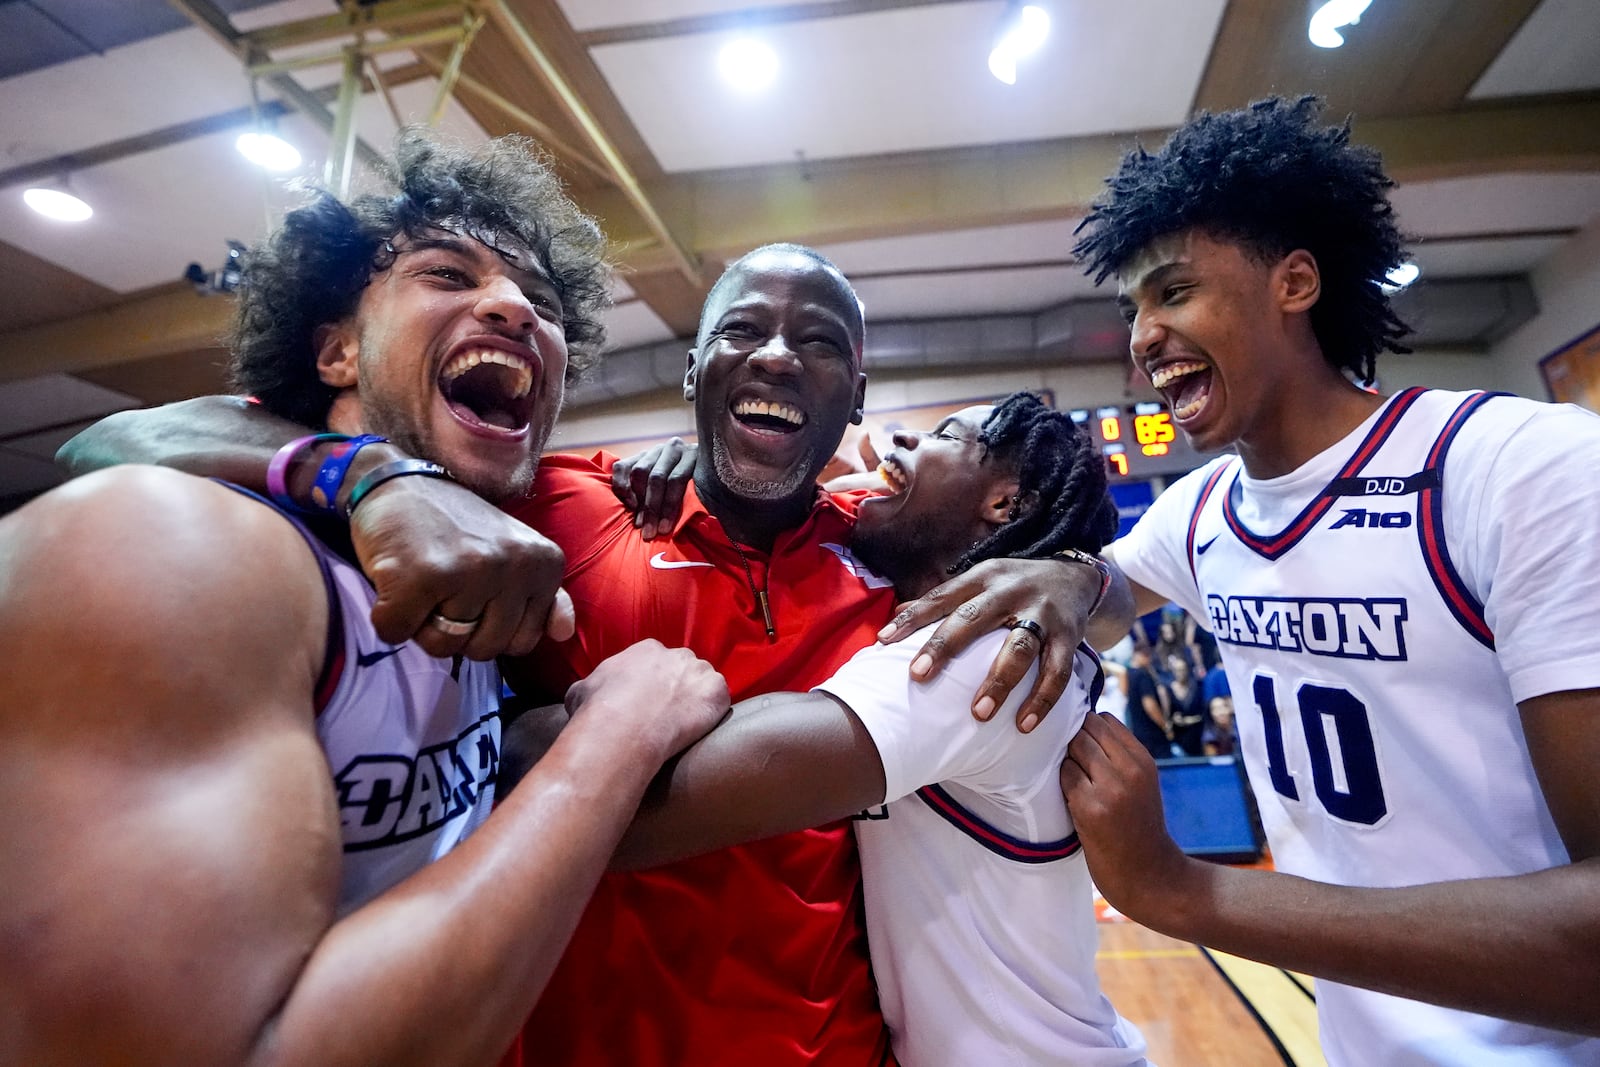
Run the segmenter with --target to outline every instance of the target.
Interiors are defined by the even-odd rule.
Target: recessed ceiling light
[[[62,189],[47,187],[32,187],[24,191],[23,197],[26,204],[40,214],[57,221],[76,222],[87,220],[94,214],[89,204],[80,198]]]
[[[270,133],[252,131],[240,135],[236,141],[237,150],[253,163],[272,171],[290,171],[300,166],[302,158],[298,150],[288,142]]]
[[[997,79],[1008,85],[1016,82],[1016,61],[1036,51],[1049,35],[1050,17],[1043,8],[1033,5],[1026,5],[1007,14],[1002,22],[996,43],[989,56],[988,69]]]
[[[1358,23],[1361,16],[1370,5],[1371,0],[1327,0],[1312,14],[1308,28],[1308,36],[1311,42],[1319,47],[1328,49],[1341,47],[1345,39],[1337,31],[1342,27]]]
[[[777,54],[764,42],[751,38],[737,38],[724,45],[718,57],[718,67],[723,77],[731,85],[742,92],[755,92],[767,88],[775,80],[779,65]]]

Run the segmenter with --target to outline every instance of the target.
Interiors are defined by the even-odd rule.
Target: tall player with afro
[[[1071,745],[1061,780],[1098,887],[1124,913],[1163,932],[1315,975],[1323,1046],[1332,1065],[1600,1063],[1600,991],[1600,510],[1600,420],[1583,410],[1500,395],[1405,388],[1388,397],[1372,390],[1375,356],[1404,336],[1382,282],[1404,255],[1378,154],[1353,142],[1348,125],[1322,125],[1315,99],[1278,99],[1190,121],[1158,153],[1130,152],[1089,216],[1077,252],[1093,275],[1116,278],[1135,363],[1171,404],[1175,420],[1199,449],[1234,451],[1176,482],[1110,551],[1143,611],[1172,598],[1215,633],[1234,694],[1242,751],[1278,872],[1221,868],[1184,857],[1165,832],[1153,761],[1119,723],[1093,716]]]

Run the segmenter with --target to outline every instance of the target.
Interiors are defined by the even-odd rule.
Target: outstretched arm
[[[1600,712],[1600,691],[1592,690],[1538,697],[1521,705],[1529,748],[1572,864],[1514,877],[1453,881],[1399,888],[1367,888],[1330,885],[1274,872],[1223,867],[1184,856],[1166,831],[1154,762],[1128,731],[1108,715],[1092,716],[1069,747],[1061,781],[1097,888],[1124,914],[1160,932],[1272,964],[1405,997],[1556,1028],[1600,1035],[1600,818],[1600,791],[1594,786],[1594,768],[1600,765],[1600,741],[1593,727]]]
[[[558,641],[572,636],[571,602],[560,586],[565,557],[552,542],[463,487],[438,478],[399,477],[384,481],[365,497],[351,520],[351,537],[358,561],[378,592],[371,619],[381,638],[392,643],[415,640],[433,655],[490,659],[500,654],[527,654],[546,633]],[[58,453],[57,461],[75,475],[121,463],[150,463],[229,481],[265,494],[267,465],[280,447],[311,432],[238,397],[213,396],[111,415],[69,440]],[[371,469],[406,455],[387,443],[368,445],[356,455],[343,481],[341,500]],[[308,447],[289,473],[288,486],[296,501],[309,501],[316,470],[329,445]],[[466,635],[449,635],[426,622],[433,611],[449,618],[483,620]]]
[[[669,765],[651,787],[611,864],[616,870],[652,866],[734,845],[821,825],[859,812],[884,800],[884,769],[871,735],[851,710],[831,696],[815,693],[779,693],[740,702],[727,721]]]
[[[337,803],[315,731],[310,697],[321,665],[328,604],[316,566],[298,534],[273,513],[222,488],[159,471],[133,470],[90,478],[49,495],[0,524],[0,770],[8,817],[0,836],[0,937],[25,964],[0,974],[0,1001],[8,1008],[4,1063],[479,1064],[509,1044],[553,966],[620,832],[660,761],[715,721],[727,704],[721,679],[683,653],[656,648],[576,693],[573,723],[523,785],[456,851],[341,919],[333,914],[342,863]]]
[[[265,494],[266,465],[280,446],[313,431],[273,415],[258,405],[236,396],[207,396],[156,407],[119,412],[103,418],[67,441],[57,452],[56,463],[75,476],[121,464],[138,463],[165,466],[198,475],[220,478]]]

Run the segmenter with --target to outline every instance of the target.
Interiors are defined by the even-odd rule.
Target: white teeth
[[[797,408],[786,403],[777,403],[755,400],[742,400],[735,404],[733,410],[735,415],[757,415],[777,418],[796,426],[804,426],[807,417]]]
[[[465,351],[450,360],[441,371],[441,380],[448,381],[456,379],[481,363],[491,363],[509,367],[517,372],[512,381],[510,392],[511,399],[522,399],[532,390],[533,373],[526,361],[518,355],[495,348],[480,348]]]
[[[1189,418],[1196,414],[1204,405],[1204,399],[1202,398],[1173,411],[1173,417],[1181,421]]]
[[[902,492],[907,488],[908,480],[903,470],[895,463],[885,461],[880,464],[877,472],[890,487],[896,492]]]
[[[1164,365],[1150,373],[1152,385],[1158,389],[1163,389],[1180,378],[1207,369],[1205,364],[1198,361],[1180,361]]]

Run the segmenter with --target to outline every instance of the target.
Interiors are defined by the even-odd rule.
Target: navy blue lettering
[[[1363,660],[1404,661],[1407,657],[1403,624],[1408,616],[1404,598],[1293,598],[1227,597],[1209,595],[1205,606],[1216,638],[1221,643],[1286,651],[1304,651],[1314,655]]]
[[[334,776],[346,851],[358,851],[400,842],[432,832],[477,803],[485,790],[491,788],[497,775],[500,756],[497,741],[499,722],[497,713],[485,717],[456,738],[418,751],[414,758],[399,754],[369,754],[354,758]]]

